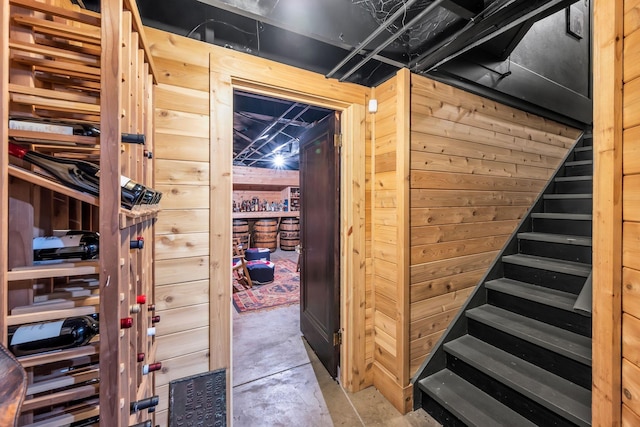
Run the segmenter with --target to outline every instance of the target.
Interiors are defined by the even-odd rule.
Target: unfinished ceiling
[[[498,62],[507,58],[534,23],[572,4],[577,0],[179,0],[137,0],[141,16],[145,25],[320,73],[328,77],[373,87],[405,67],[416,73],[432,73],[451,60],[482,54],[483,58]],[[234,142],[234,163],[267,167],[275,150],[288,149],[295,153],[297,130],[304,129],[317,120],[321,109],[237,93],[235,97]],[[99,9],[99,0],[84,0],[85,7]],[[290,123],[285,129],[274,134],[274,130],[286,123]]]

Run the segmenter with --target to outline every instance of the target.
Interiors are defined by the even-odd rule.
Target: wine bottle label
[[[37,237],[33,239],[33,250],[48,249],[52,249],[68,247],[76,247],[81,245],[82,234],[76,234],[74,235],[67,235],[59,237],[55,236]]]
[[[42,340],[55,337],[60,335],[64,321],[63,319],[59,321],[42,323],[30,325],[24,325],[19,327],[14,334],[10,343],[9,344],[10,346],[22,344],[28,342]]]

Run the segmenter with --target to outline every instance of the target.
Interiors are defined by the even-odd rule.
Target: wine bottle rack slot
[[[99,351],[99,343],[90,343],[89,345],[63,350],[56,352],[36,354],[35,355],[23,356],[16,358],[19,360],[23,367],[28,368],[40,365],[64,361],[80,357],[96,355]]]

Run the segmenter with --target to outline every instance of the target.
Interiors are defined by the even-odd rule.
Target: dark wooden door
[[[300,234],[302,250],[301,255],[301,275],[300,318],[301,331],[311,347],[332,376],[336,378],[339,359],[339,343],[334,340],[334,334],[338,331],[340,323],[339,237],[340,209],[339,189],[340,185],[339,149],[334,142],[339,128],[339,114],[335,114],[312,128],[300,142],[300,190],[301,196]]]

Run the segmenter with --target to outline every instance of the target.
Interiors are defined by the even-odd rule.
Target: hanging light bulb
[[[274,157],[273,163],[275,167],[279,168],[284,166],[284,157],[281,155],[279,154]]]

